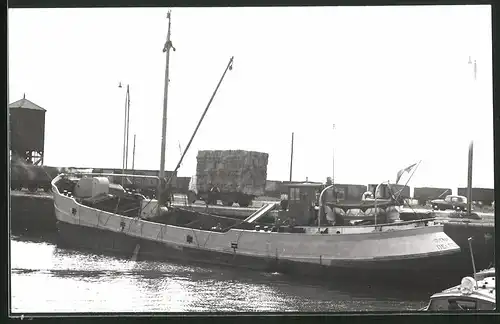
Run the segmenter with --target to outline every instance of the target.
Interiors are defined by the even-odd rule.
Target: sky
[[[170,54],[170,80],[168,101],[166,169],[173,170],[190,138],[230,58],[234,56],[233,70],[227,74],[178,172],[179,176],[195,175],[197,150],[242,149],[269,153],[268,180],[288,180],[292,131],[294,136],[293,180],[325,181],[333,172],[335,183],[369,184],[395,180],[397,171],[421,160],[408,185],[454,188],[466,186],[468,143],[474,141],[473,187],[494,188],[491,12],[490,6],[465,6],[229,8],[172,8],[171,38],[176,51]],[[25,97],[46,109],[45,165],[56,166],[122,168],[125,88],[118,88],[119,82],[130,85],[130,119],[129,164],[131,168],[134,133],[136,137],[135,169],[159,169],[165,69],[165,55],[162,51],[167,35],[167,8],[94,8],[88,9],[8,9],[9,103]],[[469,62],[470,56],[477,61],[477,79]],[[399,183],[405,183],[410,177],[407,173]]]

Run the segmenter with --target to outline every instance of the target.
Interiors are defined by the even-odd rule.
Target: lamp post
[[[332,184],[335,184],[335,179],[334,181],[335,173],[335,153],[334,142],[334,138],[335,124],[333,124],[332,131]]]
[[[471,140],[469,145],[468,160],[467,188],[467,212],[470,216],[472,209],[472,188],[473,166],[473,141]],[[473,105],[475,97],[475,92],[477,76],[477,64],[475,58],[474,61],[470,55],[468,64],[472,66],[473,70],[473,75],[472,90],[470,96],[470,104]]]

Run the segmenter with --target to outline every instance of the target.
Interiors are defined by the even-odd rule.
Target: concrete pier
[[[464,258],[470,258],[470,250],[467,238],[472,237],[472,247],[474,254],[475,263],[478,270],[489,268],[495,260],[494,256],[495,244],[495,232],[494,223],[465,222],[461,221],[453,221],[444,224],[444,230],[447,235],[460,246]],[[470,269],[472,274],[472,259]]]

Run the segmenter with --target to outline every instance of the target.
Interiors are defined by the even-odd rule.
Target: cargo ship
[[[443,226],[426,220],[385,224],[384,218],[389,219],[389,211],[398,202],[375,200],[348,205],[325,204],[324,193],[334,185],[322,189],[318,198],[317,194],[320,184],[310,183],[291,184],[288,188],[289,206],[281,206],[273,226],[259,224],[259,220],[278,207],[276,203],[267,203],[243,220],[170,206],[164,203],[164,190],[168,187],[170,178],[165,181],[163,170],[165,148],[162,143],[160,177],[152,177],[159,180],[157,199],[126,190],[122,186],[110,183],[108,176],[152,178],[148,176],[105,174],[60,174],[51,182],[59,236],[63,244],[126,256],[135,260],[145,259],[205,263],[285,273],[296,273],[309,276],[353,276],[358,281],[375,277],[389,282],[411,284],[414,278],[428,275],[428,269],[437,279],[440,271],[448,277],[453,267],[452,259],[460,252],[459,246],[444,233]],[[359,225],[345,224],[338,209],[346,210],[355,209],[363,211],[364,217],[373,216],[375,223]],[[227,71],[232,69],[233,58],[231,58],[173,174],[176,173]],[[164,50],[167,54],[166,87],[168,87],[168,54],[171,47],[170,36],[170,15],[169,11],[169,30]],[[164,140],[166,118],[164,114],[162,129]]]
[[[236,266],[265,271],[317,273],[343,276],[361,272],[370,276],[375,275],[393,279],[419,275],[442,270],[447,273],[450,269],[449,259],[461,250],[444,232],[442,225],[434,225],[429,221],[419,221],[359,226],[320,224],[316,226],[301,225],[314,214],[314,210],[309,208],[309,199],[291,200],[288,210],[279,210],[279,218],[286,220],[271,226],[258,225],[258,219],[273,209],[277,208],[277,204],[267,204],[244,220],[195,212],[178,207],[158,207],[158,201],[110,185],[106,175],[81,177],[62,174],[53,180],[52,187],[58,231],[63,243],[126,256],[136,259],[177,260]],[[289,191],[307,198],[310,187],[296,184]],[[376,202],[357,207],[375,210],[391,205]]]

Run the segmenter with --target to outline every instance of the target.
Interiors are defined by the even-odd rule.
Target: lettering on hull
[[[440,237],[442,238],[436,238],[432,240],[432,241],[437,249],[440,251],[442,251],[452,249],[456,247],[456,244],[448,238]]]

